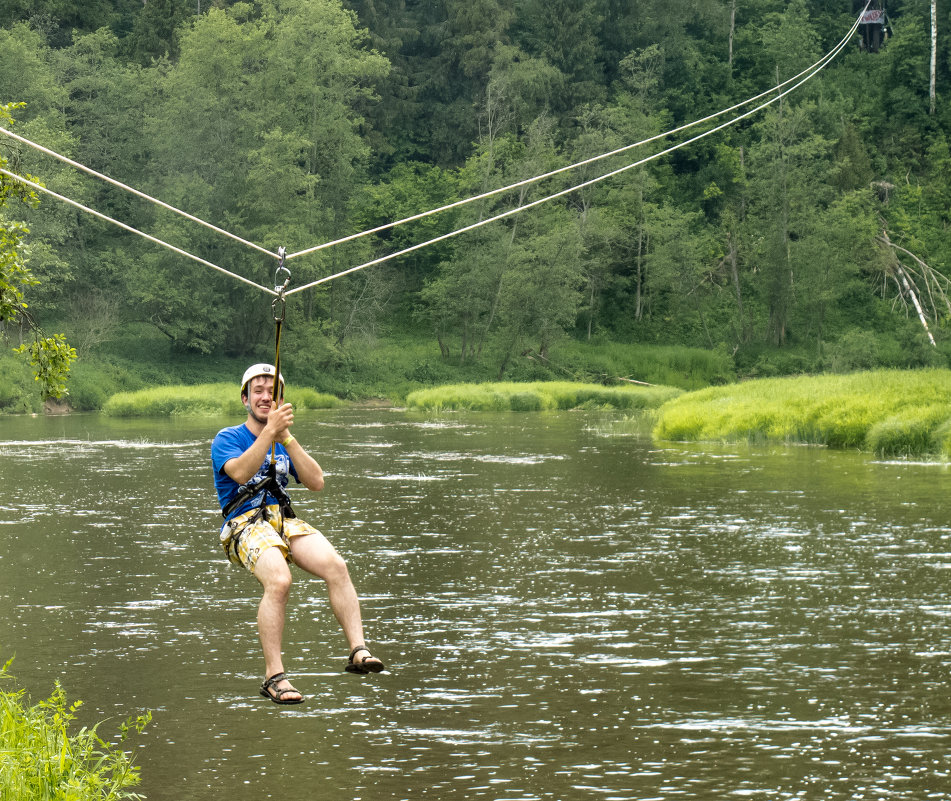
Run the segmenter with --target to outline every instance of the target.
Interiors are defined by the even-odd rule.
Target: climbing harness
[[[226,517],[248,499],[260,493],[261,499],[259,504],[236,531],[234,526],[227,540],[226,553],[237,556],[240,538],[260,520],[266,522],[270,521],[270,516],[268,500],[269,494],[277,500],[280,508],[280,528],[276,531],[286,545],[290,545],[284,531],[284,519],[294,519],[296,515],[291,506],[289,497],[274,474],[272,462],[267,475],[241,487],[238,494],[222,511],[222,515]]]

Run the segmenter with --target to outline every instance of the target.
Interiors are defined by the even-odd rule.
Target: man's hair
[[[273,377],[262,373],[262,375],[251,377],[241,390],[241,397],[245,399],[249,397],[249,393],[251,385],[256,379],[261,378],[266,380],[271,378],[273,381]],[[279,398],[283,398],[284,394],[284,384],[282,380],[280,384]]]

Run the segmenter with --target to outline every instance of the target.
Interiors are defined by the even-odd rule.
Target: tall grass
[[[217,383],[189,386],[162,386],[131,392],[121,392],[109,397],[103,408],[103,413],[111,416],[123,417],[218,416],[239,416],[245,413],[238,389],[234,383]],[[288,392],[287,399],[297,410],[334,408],[345,403],[336,397],[305,388],[296,388]]]
[[[625,377],[658,385],[678,387],[682,389],[697,389],[711,385],[725,384],[735,380],[735,370],[732,357],[724,350],[713,350],[674,345],[667,346],[643,344],[628,344],[612,342],[581,342],[574,340],[564,340],[552,349],[551,366],[555,371],[560,370],[562,376],[572,374],[579,380],[597,380],[606,378]]]
[[[666,440],[734,440],[793,442],[866,450],[882,455],[942,455],[951,459],[951,371],[943,369],[923,370],[881,370],[842,375],[806,376],[755,380],[723,387],[713,387],[685,394],[666,403],[659,411],[654,436]]]
[[[29,706],[23,691],[0,690],[0,799],[15,801],[113,801],[144,798],[131,790],[140,780],[138,767],[133,765],[130,756],[119,748],[104,741],[97,732],[97,726],[71,731],[81,702],[68,703],[63,689],[58,682],[50,698]],[[135,721],[127,721],[120,729],[123,739],[132,726],[141,733],[152,717],[147,712]],[[9,679],[6,664],[0,672],[0,679]]]
[[[415,391],[408,395],[406,405],[411,408],[431,410],[508,411],[533,411],[587,408],[610,408],[624,410],[656,408],[681,392],[673,387],[606,386],[568,382],[538,382],[524,383],[500,382],[494,383],[448,385]]]
[[[33,378],[27,360],[14,355],[11,347],[4,352],[2,339],[0,339],[0,373],[3,377],[0,387],[0,413],[31,413],[40,411],[43,407],[39,385]]]

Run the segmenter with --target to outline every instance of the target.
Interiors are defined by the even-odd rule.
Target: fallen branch
[[[938,306],[943,305],[951,315],[951,300],[948,295],[951,288],[951,280],[908,249],[892,241],[883,227],[882,233],[875,240],[888,251],[891,257],[885,268],[885,275],[895,281],[899,289],[899,298],[904,304],[906,296],[914,306],[919,319],[933,347],[937,347],[936,342],[929,326],[929,312],[932,319],[938,320]],[[899,257],[899,252],[910,258],[917,269],[904,264]],[[926,311],[921,301],[922,297],[926,298],[930,308]],[[919,285],[919,281],[924,289],[924,295]]]

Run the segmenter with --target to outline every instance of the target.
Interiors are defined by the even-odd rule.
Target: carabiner
[[[285,265],[285,258],[286,250],[284,246],[278,248],[279,263],[275,273],[274,281],[275,287],[275,292],[282,297],[291,279],[291,274]],[[282,284],[280,280],[282,273],[286,276]]]
[[[291,280],[291,274],[284,264],[286,251],[285,247],[281,246],[278,250],[279,263],[274,275],[274,290],[277,296],[272,303],[272,311],[276,322],[283,322],[285,315],[285,292]],[[278,316],[278,304],[280,307],[280,313]],[[282,273],[285,279],[281,282]]]
[[[272,312],[275,322],[283,322],[285,318],[286,301],[282,293],[272,301]]]

